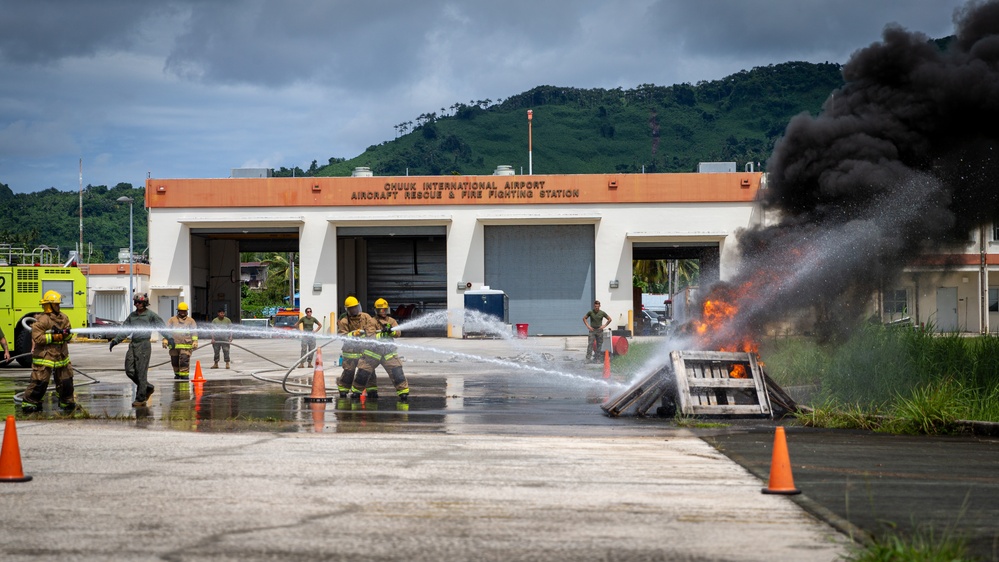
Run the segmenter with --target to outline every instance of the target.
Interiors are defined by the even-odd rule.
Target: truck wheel
[[[30,367],[32,363],[32,358],[30,352],[32,346],[31,333],[29,330],[21,330],[16,336],[14,345],[15,353],[19,355],[26,354],[17,358],[17,363],[22,367]]]

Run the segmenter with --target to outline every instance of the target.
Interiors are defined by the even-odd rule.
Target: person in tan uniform
[[[383,366],[391,379],[400,402],[408,402],[408,396],[410,391],[397,348],[392,342],[394,337],[399,335],[397,320],[388,315],[389,305],[386,300],[380,298],[374,302],[376,313],[374,318],[375,332],[375,340],[369,342],[362,351],[353,385],[352,391],[358,398],[362,391],[367,391],[368,399],[377,399],[377,385],[375,381],[375,371],[379,364]]]
[[[162,341],[163,349],[168,349],[176,379],[187,380],[190,376],[190,359],[192,354],[198,347],[197,323],[188,316],[188,303],[182,302],[177,305],[177,314],[166,321],[166,328],[172,332],[173,346],[170,346],[166,337]]]
[[[364,348],[364,344],[361,339],[374,336],[376,332],[374,321],[371,316],[366,313],[362,312],[359,301],[353,296],[348,296],[344,303],[346,314],[337,321],[337,334],[344,340],[341,353],[343,360],[343,370],[337,381],[338,390],[340,398],[346,398],[353,386],[357,367]]]
[[[41,402],[48,388],[49,379],[52,378],[59,396],[59,407],[65,411],[71,412],[77,409],[74,395],[73,374],[69,356],[68,343],[73,337],[69,318],[60,311],[61,295],[53,289],[45,293],[40,303],[44,311],[36,316],[36,320],[31,327],[32,343],[32,368],[31,379],[24,393],[21,410],[25,413],[34,413],[42,410]]]

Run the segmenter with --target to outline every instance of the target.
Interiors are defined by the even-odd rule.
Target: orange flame
[[[730,336],[728,341],[715,341],[720,337],[724,337],[726,327],[731,322],[740,309],[735,303],[737,299],[743,297],[752,288],[753,282],[747,282],[740,287],[727,291],[718,291],[718,295],[713,298],[706,300],[703,306],[701,320],[695,322],[695,331],[704,346],[714,346],[720,351],[738,351],[754,353],[758,353],[758,344],[747,338],[737,337],[733,340]]]
[[[743,364],[734,364],[729,374],[730,378],[735,378],[742,379],[749,378],[746,368]]]

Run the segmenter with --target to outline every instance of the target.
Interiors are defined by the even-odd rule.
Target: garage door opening
[[[244,276],[241,257],[249,253],[283,256],[293,264],[299,249],[299,227],[254,227],[248,226],[223,228],[191,228],[191,284],[193,295],[188,299],[192,318],[199,321],[211,320],[221,308],[235,323],[244,317],[243,304],[244,285],[249,285],[249,275]],[[174,310],[167,311],[161,308],[161,315],[167,312],[173,314]],[[287,292],[290,298],[292,291],[289,283]],[[247,287],[246,290],[258,290]],[[171,308],[177,303],[171,302]]]
[[[692,317],[691,308],[696,300],[698,287],[703,284],[708,285],[719,278],[720,248],[718,242],[634,242],[633,247],[633,275],[635,282],[633,293],[634,334],[639,335],[664,335]]]
[[[440,317],[440,322],[433,322],[406,330],[407,335],[425,337],[447,337],[446,311],[447,307],[447,243],[445,226],[384,227],[341,227],[337,229],[338,281],[340,302],[338,306],[342,309],[342,302],[349,294],[357,297],[366,312],[374,314],[373,302],[381,297],[389,302],[390,314],[402,324],[426,316]]]

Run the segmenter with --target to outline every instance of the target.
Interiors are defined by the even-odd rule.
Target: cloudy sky
[[[661,85],[719,79],[744,69],[794,60],[845,62],[854,51],[878,40],[885,25],[892,23],[936,38],[952,34],[954,12],[966,3],[958,0],[433,0],[158,0],[0,0],[0,181],[16,192],[78,189],[83,158],[83,185],[143,184],[146,177],[228,177],[231,167],[308,167],[313,159],[324,165],[330,157],[353,157],[396,134],[393,126],[462,101],[503,99],[541,85],[587,88],[629,88],[645,83]]]

